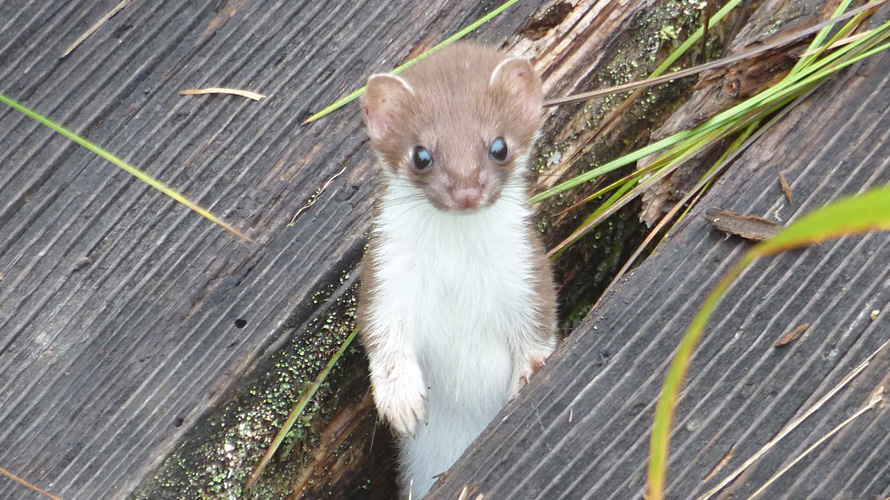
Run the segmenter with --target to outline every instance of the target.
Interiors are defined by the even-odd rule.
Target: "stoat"
[[[541,81],[527,60],[506,57],[492,49],[473,44],[455,44],[421,61],[400,75],[378,74],[370,77],[362,104],[366,127],[382,171],[381,197],[376,206],[368,250],[363,261],[358,316],[360,336],[368,355],[374,398],[380,417],[389,423],[399,440],[402,496],[424,497],[439,474],[445,472],[525,383],[555,348],[555,293],[549,264],[532,223],[527,198],[530,154],[543,122]]]

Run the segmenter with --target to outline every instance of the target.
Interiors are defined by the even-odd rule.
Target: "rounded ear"
[[[413,91],[406,81],[394,75],[386,74],[376,74],[369,78],[366,92],[362,100],[365,121],[370,138],[374,141],[380,141],[386,137],[399,108],[407,105]]]
[[[543,92],[540,78],[526,59],[520,58],[511,58],[503,61],[495,68],[490,79],[490,86],[506,92],[513,96],[524,116],[534,120],[540,120],[542,116],[543,102]]]

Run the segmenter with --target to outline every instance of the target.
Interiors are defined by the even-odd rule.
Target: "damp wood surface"
[[[527,388],[489,427],[428,498],[455,499],[464,488],[485,498],[638,499],[645,491],[650,431],[655,405],[674,349],[708,293],[752,244],[711,228],[704,215],[713,205],[788,223],[837,198],[890,183],[890,54],[884,52],[830,80],[750,147],[652,256],[616,287],[555,354]],[[890,338],[890,234],[883,232],[838,240],[758,261],[731,288],[716,311],[697,350],[677,407],[668,475],[667,498],[699,499],[830,391]],[[757,497],[774,499],[887,498],[890,494],[890,415],[883,403],[865,412],[805,456]],[[890,353],[885,349],[853,380],[758,461],[712,498],[748,498],[785,466],[867,404],[889,381]],[[795,194],[791,205],[776,178],[781,171]],[[776,348],[776,341],[795,329],[801,333],[792,343]],[[886,7],[877,16],[884,22],[890,15]]]
[[[208,208],[254,240],[245,244],[120,170],[11,109],[0,110],[0,466],[66,500],[126,498],[137,490],[146,498],[234,498],[307,382],[311,382],[346,336],[315,321],[346,288],[363,249],[373,199],[373,164],[356,103],[312,126],[300,126],[309,115],[363,84],[369,74],[389,70],[496,8],[495,2],[308,2],[131,2],[103,21],[120,0],[56,2],[0,1],[0,91],[98,143]],[[330,405],[310,424],[316,436],[291,447],[295,462],[315,467],[313,474],[294,474],[294,480],[333,488],[324,471],[366,466],[364,482],[372,470],[367,459],[313,453],[312,444],[348,443],[354,431],[358,455],[365,452],[373,435],[374,416],[362,402],[367,391],[360,352],[345,359],[360,387],[326,399]],[[265,430],[238,416],[249,408],[230,407],[231,402],[261,404],[242,383],[266,379],[282,382],[272,413],[264,413]],[[502,44],[540,5],[526,0],[486,26],[475,38]],[[260,103],[234,95],[182,96],[181,90],[228,87],[266,95]],[[0,499],[30,499],[41,496],[0,477]],[[296,367],[281,367],[269,361],[282,345],[292,349]],[[237,442],[219,426],[244,426],[256,442]],[[296,212],[315,201],[289,226]],[[326,432],[327,421],[343,432]],[[272,496],[284,498],[290,484]],[[346,166],[344,173],[315,195]]]
[[[245,244],[101,159],[7,108],[0,114],[0,466],[66,500],[105,498],[249,498],[240,488],[296,400],[348,333],[350,302],[374,197],[374,171],[356,103],[308,127],[299,125],[307,116],[361,85],[370,74],[391,69],[495,8],[496,2],[131,2],[100,23],[122,3],[117,0],[54,2],[10,0],[0,3],[0,90],[90,139],[176,188],[254,239]],[[551,96],[642,78],[700,21],[697,1],[602,1],[596,2],[520,2],[472,36],[533,59]],[[259,492],[271,498],[390,497],[393,456],[369,406],[362,354],[352,349],[301,423],[304,439],[293,441],[272,470],[287,470]],[[552,435],[537,436],[555,410],[543,392],[560,392],[564,404],[569,381],[582,405],[572,409],[573,423],[589,423],[595,402],[617,409],[630,400],[644,417],[652,400],[625,383],[609,397],[580,382],[597,366],[613,368],[609,357],[650,346],[660,356],[673,347],[657,329],[602,339],[589,319],[568,342],[570,346],[594,339],[619,343],[577,354],[565,346],[528,393],[545,419],[528,420],[530,405],[512,406],[506,423],[525,436],[528,452],[515,462],[496,461],[491,471],[511,472],[515,484],[556,476],[571,462],[555,451],[551,463],[534,454],[551,448]],[[592,130],[616,100],[556,110],[539,145],[539,166],[550,166],[539,185],[552,185],[573,171],[555,156],[587,155],[575,171],[646,142],[651,125],[663,122],[675,99],[692,91],[689,83],[646,93],[656,103],[634,109],[604,132]],[[589,243],[557,264],[563,288],[578,296],[592,286],[579,278],[592,268],[599,279],[621,263],[623,234],[639,225],[629,213],[599,247]],[[780,166],[795,192],[795,211],[812,205],[814,188],[787,163]],[[803,321],[813,325],[804,336],[780,351],[788,357],[821,331],[813,317],[791,318],[769,338],[770,342]],[[180,91],[216,87],[253,91],[267,97],[258,103],[235,95],[182,96]],[[553,221],[544,237],[553,244],[574,221],[550,218],[561,202],[544,205],[541,221]],[[0,498],[31,500],[42,497],[0,477]],[[455,478],[468,478],[476,460],[491,467],[491,455],[475,450],[456,469]],[[610,464],[641,453],[631,440],[611,450]],[[701,230],[683,245],[714,244],[722,237]],[[582,139],[600,136],[613,146],[586,151]],[[268,426],[241,417],[255,410]],[[648,372],[647,391],[662,379]],[[632,429],[642,432],[651,419],[642,418]],[[654,297],[638,288],[635,301]],[[748,206],[719,205],[746,214]],[[565,484],[595,477],[575,474]],[[485,486],[493,475],[474,474]],[[458,487],[449,475],[444,489]],[[562,379],[550,372],[569,368]],[[254,438],[232,441],[239,432]]]

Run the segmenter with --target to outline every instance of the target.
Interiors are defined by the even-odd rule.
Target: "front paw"
[[[397,435],[404,437],[415,436],[419,425],[427,421],[427,391],[419,367],[415,365],[411,367],[400,365],[391,368],[377,378],[372,375],[372,383],[375,403],[381,417],[389,423]]]

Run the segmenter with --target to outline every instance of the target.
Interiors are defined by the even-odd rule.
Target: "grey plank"
[[[3,106],[0,110],[0,372],[0,465],[65,499],[123,498],[176,447],[186,430],[226,399],[241,378],[282,334],[286,319],[299,324],[315,312],[312,295],[359,261],[372,200],[372,162],[354,106],[314,126],[300,127],[307,115],[361,84],[370,72],[390,69],[418,46],[427,46],[484,14],[489,5],[470,2],[244,2],[131,2],[68,56],[60,59],[63,50],[114,6],[119,0],[55,2],[8,0],[0,3],[0,90],[92,139],[209,208],[252,237],[254,244],[241,242],[111,165]],[[537,2],[525,1],[476,36],[499,40],[533,12]],[[259,103],[232,96],[179,96],[179,90],[210,86],[246,88],[269,96]],[[348,164],[349,168],[292,227],[287,226],[294,214],[326,181]],[[0,498],[42,498],[7,480],[0,480]]]
[[[704,298],[751,244],[713,232],[702,215],[711,206],[788,222],[834,199],[890,182],[890,54],[884,53],[840,75],[787,116],[743,155],[658,251],[628,277],[565,343],[520,398],[511,404],[447,475],[429,498],[455,498],[465,486],[488,498],[638,498],[644,490],[650,428],[656,400],[673,350]],[[672,498],[697,498],[747,459],[890,337],[890,234],[875,233],[841,240],[759,261],[732,287],[716,313],[697,352],[679,405],[673,438],[668,495]],[[885,498],[890,487],[890,448],[886,447],[890,416],[884,408],[869,411],[800,462],[766,491],[763,498]],[[855,381],[796,430],[731,488],[736,497],[747,498],[776,471],[867,402],[869,395],[888,380],[890,353],[882,352]],[[805,321],[811,324],[804,336],[780,350],[772,345],[781,336]],[[789,206],[776,178],[781,170],[793,187],[795,203]],[[734,455],[716,477],[704,480],[731,449]]]

